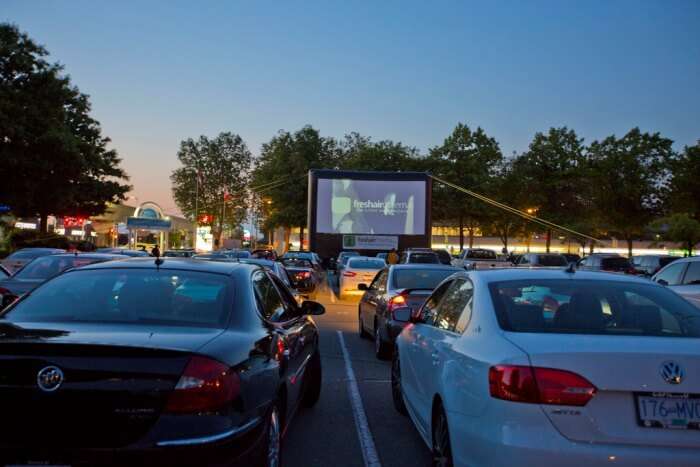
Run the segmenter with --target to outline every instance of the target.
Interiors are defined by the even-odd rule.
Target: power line
[[[551,229],[560,231],[591,240],[595,242],[600,242],[600,240],[590,236],[532,215],[507,205],[491,199],[485,196],[439,178],[433,175],[429,176],[436,181],[452,188],[467,194],[488,204],[523,218],[529,221],[537,223]]]

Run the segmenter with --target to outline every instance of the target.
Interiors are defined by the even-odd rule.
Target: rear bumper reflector
[[[255,418],[240,426],[222,433],[205,437],[174,440],[162,441],[155,443],[158,447],[181,446],[190,446],[207,444],[220,441],[243,434],[259,424],[263,420],[259,417],[255,417]]]

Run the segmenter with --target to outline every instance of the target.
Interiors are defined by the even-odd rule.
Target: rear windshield
[[[387,264],[383,261],[378,259],[360,259],[354,258],[349,261],[348,266],[349,268],[362,269],[371,269],[376,270],[384,268]]]
[[[467,254],[466,258],[475,259],[497,259],[495,252],[490,250],[470,250]]]
[[[11,322],[64,322],[69,321],[111,323],[123,323],[210,327],[224,327],[228,319],[225,305],[228,276],[207,273],[183,271],[120,269],[76,271],[59,276],[40,287],[9,311],[5,316]]]
[[[558,255],[538,255],[538,264],[542,266],[568,266],[568,261],[564,256]]]
[[[232,251],[231,252],[227,252],[224,254],[228,257],[233,258],[249,258],[251,257],[251,253],[247,251]]]
[[[104,261],[103,259],[85,258],[78,256],[47,256],[38,258],[28,264],[15,275],[15,278],[24,279],[41,279],[45,280],[57,275],[66,270],[98,262]]]
[[[43,250],[20,250],[10,255],[7,259],[31,259],[36,258],[42,256],[50,255],[53,251]]]
[[[310,260],[301,258],[284,258],[281,262],[285,267],[296,268],[312,268],[313,266]]]
[[[601,259],[601,268],[608,270],[625,270],[630,268],[630,263],[628,259],[621,257],[609,257]]]
[[[434,253],[411,253],[408,258],[408,263],[427,264],[435,264],[440,262],[438,256]]]
[[[491,297],[495,305],[500,326],[505,330],[518,332],[561,333],[679,337],[700,337],[700,311],[670,290],[650,284],[591,280],[524,280],[499,282],[490,284]]]
[[[392,277],[392,288],[397,289],[411,289],[415,288],[426,289],[433,289],[446,278],[459,271],[456,269],[394,269]]]

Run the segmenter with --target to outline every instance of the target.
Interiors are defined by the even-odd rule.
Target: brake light
[[[296,277],[301,279],[308,278],[312,275],[311,274],[309,271],[304,271],[296,274]]]
[[[535,403],[553,405],[585,406],[596,393],[596,387],[586,379],[572,372],[556,369],[511,365],[500,365],[489,368],[489,388],[491,396],[495,398],[516,402]]]
[[[400,294],[391,298],[388,302],[387,307],[388,311],[392,314],[392,320],[394,317],[394,311],[398,308],[407,306],[406,296]]]
[[[343,271],[343,276],[346,277],[355,277],[357,274],[355,272],[349,271],[345,271],[344,273]]]
[[[229,405],[240,394],[240,379],[237,373],[227,366],[215,360],[203,357],[195,356],[190,359],[182,375],[170,396],[165,409],[166,413],[187,414],[217,411]]]

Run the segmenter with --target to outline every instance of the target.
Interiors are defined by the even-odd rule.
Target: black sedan
[[[321,384],[321,366],[317,329],[310,316],[324,313],[322,305],[308,301],[298,306],[282,282],[257,265],[179,259],[132,259],[73,269],[49,281],[8,308],[0,317],[0,459],[9,464],[116,465],[209,465],[280,466],[281,436],[299,405],[311,406],[319,399]]]
[[[323,281],[323,276],[322,271],[316,268],[310,260],[302,258],[282,258],[280,261],[292,277],[295,288],[301,293],[312,295],[316,293],[318,288]]]
[[[456,267],[438,264],[400,264],[390,266],[380,271],[369,286],[360,283],[359,288],[366,291],[360,301],[358,307],[358,327],[360,337],[373,337],[375,344],[375,351],[377,358],[382,359],[388,358],[391,354],[396,337],[402,330],[406,323],[394,320],[394,310],[406,307],[418,309],[432,292],[435,287],[447,277],[462,270]]]
[[[23,295],[33,290],[44,282],[68,269],[75,268],[96,263],[126,258],[120,255],[89,253],[81,254],[65,253],[61,254],[38,257],[26,265],[13,276],[0,281],[0,309],[5,307]]]

